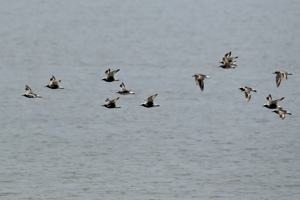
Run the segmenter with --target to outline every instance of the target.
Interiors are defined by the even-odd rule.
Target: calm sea
[[[0,199],[97,199],[114,200],[118,199],[145,200],[201,199],[250,200],[292,200],[300,199],[300,110],[299,69],[300,57],[300,1],[290,0],[285,1],[235,0],[221,1],[173,0],[169,1],[149,0],[108,1],[88,0],[84,1],[74,0],[28,0],[24,1],[1,1],[0,14],[0,67],[2,82],[1,92],[0,137]],[[286,97],[279,105],[293,113],[282,120],[271,110],[262,107],[269,93],[274,99]],[[231,50],[233,56],[239,56],[236,69],[228,70],[218,68],[222,56]],[[277,88],[273,71],[283,69],[293,74]],[[121,69],[115,76],[121,81],[108,83],[101,80],[107,68]],[[212,77],[205,80],[204,92],[200,91],[191,75],[202,73]],[[52,75],[61,80],[64,90],[51,90],[45,87]],[[155,101],[160,107],[149,109],[139,106],[147,97],[157,93]],[[237,89],[245,85],[255,88],[258,93],[252,93],[252,101],[246,102],[244,94]],[[122,109],[107,109],[101,106],[107,98],[119,98],[118,104]],[[29,99],[22,97],[26,83],[43,99]],[[126,96],[117,94],[121,82],[137,94]]]

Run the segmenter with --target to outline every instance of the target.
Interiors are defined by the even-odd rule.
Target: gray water
[[[300,199],[300,117],[299,99],[300,27],[300,1],[293,0],[281,1],[237,1],[233,0],[223,1],[182,1],[178,0],[164,1],[152,0],[147,1],[129,0],[99,1],[95,0],[79,1],[70,0],[58,1],[28,0],[27,1],[1,1],[0,14],[0,64],[2,83],[1,91],[0,185],[0,199],[162,199],[228,199],[232,200],[250,199]],[[273,98],[285,97],[280,105],[294,114],[282,120],[272,111],[262,107],[268,94],[272,94]],[[122,96],[117,94],[120,82],[107,83],[101,80],[107,68],[121,70],[115,75],[136,95]],[[229,51],[238,56],[236,70],[218,69],[220,58]],[[276,88],[274,71],[281,68],[294,74]],[[202,93],[191,75],[201,72],[212,77],[205,80],[205,88]],[[158,92],[155,102],[161,107],[148,109],[139,106],[147,97]],[[64,90],[51,90],[45,87],[52,75],[61,80]],[[119,96],[121,109],[107,109],[101,106],[107,98],[113,99]],[[254,87],[258,92],[252,94],[251,102],[246,102],[243,93],[237,89],[244,85]],[[43,99],[27,99],[22,96],[26,83]]]

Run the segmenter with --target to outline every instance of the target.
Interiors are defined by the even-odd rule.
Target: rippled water
[[[26,1],[2,1],[0,9],[0,52],[2,83],[1,113],[0,166],[0,199],[202,199],[300,199],[300,177],[299,90],[299,60],[300,45],[299,32],[300,2],[296,1],[209,1],[133,1],[75,1],[71,0],[57,1],[30,0]],[[101,80],[107,68],[122,69],[115,75],[137,94],[129,96],[120,96],[118,104],[122,109],[107,109],[101,106],[106,98],[116,98],[120,82],[107,83]],[[269,110],[262,107],[269,92],[275,98],[285,97],[280,105],[294,114],[283,120]],[[228,50],[239,57],[237,61],[238,67],[232,71],[218,68],[220,59]],[[274,71],[279,69],[290,70],[293,74],[276,89]],[[51,90],[44,87],[52,75],[61,80],[65,90]],[[191,76],[196,73],[208,74],[212,79],[205,79],[205,88],[202,93]],[[252,94],[251,102],[246,102],[243,94],[237,89],[244,85],[253,86],[259,92]],[[161,107],[149,109],[139,106],[147,97],[158,92],[155,102]],[[33,91],[43,96],[43,99],[27,99],[22,96],[26,83]]]

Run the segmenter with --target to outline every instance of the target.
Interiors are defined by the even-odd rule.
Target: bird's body
[[[237,60],[238,56],[231,57],[231,52],[226,53],[223,57],[224,58],[225,57],[228,62],[236,62],[236,58]],[[222,63],[223,63],[224,60],[223,59],[219,62]]]
[[[251,93],[251,91],[254,92],[258,92],[256,90],[250,87],[244,86],[240,88],[239,89],[243,92],[244,92],[246,100],[249,101],[250,101],[251,97],[250,91]]]
[[[223,65],[218,66],[224,69],[233,69],[238,66],[236,64],[234,61],[230,61],[224,56],[221,62],[219,62]]]
[[[49,84],[44,87],[47,87],[51,89],[65,89],[63,87],[58,84],[62,81],[60,80],[56,80],[56,79],[53,75],[50,79],[50,80]]]
[[[202,74],[194,74],[196,75],[191,76],[195,78],[196,85],[200,85],[199,86],[202,92],[204,89],[204,79],[207,79],[205,78],[209,79],[210,77],[206,75]]]
[[[231,52],[229,52],[225,54],[220,62],[223,65],[218,66],[224,69],[229,69],[237,67],[236,62],[236,60],[238,57],[239,56],[231,57]]]
[[[106,75],[102,80],[106,81],[107,82],[119,81],[119,80],[114,78],[114,76],[120,69],[110,71],[112,70],[108,69],[105,71],[105,75]]]
[[[270,109],[274,109],[278,108],[278,107],[277,103],[285,98],[283,97],[279,99],[273,100],[272,101],[272,97],[270,93],[269,96],[266,97],[267,103],[262,106]]]
[[[276,85],[278,88],[281,82],[281,80],[286,80],[288,79],[288,75],[293,75],[290,73],[285,71],[279,70],[281,71],[276,71],[272,74],[276,74],[275,81],[276,79]]]
[[[144,101],[145,102],[140,105],[141,106],[143,106],[147,108],[153,107],[157,107],[160,105],[154,104],[154,98],[159,94],[153,94],[155,95],[150,95],[152,96],[148,97],[148,99]]]
[[[33,92],[29,86],[27,84],[25,87],[25,93],[21,96],[24,96],[28,98],[41,98],[43,97],[39,95],[34,93]]]
[[[120,89],[117,93],[124,95],[132,94],[136,94],[130,90],[127,90],[124,83],[122,82],[120,85]]]
[[[288,111],[284,110],[282,107],[278,106],[273,112],[277,113],[282,120],[284,119],[286,114],[293,115]]]
[[[102,106],[106,107],[107,108],[122,108],[118,106],[117,107],[116,103],[119,99],[119,96],[118,98],[111,100],[110,100],[107,98],[105,102]]]

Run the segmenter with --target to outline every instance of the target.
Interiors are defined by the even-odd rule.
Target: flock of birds
[[[267,103],[262,106],[273,110],[274,113],[278,114],[281,119],[285,118],[286,114],[291,115],[290,111],[284,110],[281,106],[277,105],[277,103],[285,98],[283,97],[279,99],[273,100],[271,94],[266,97]],[[218,67],[225,69],[233,69],[237,67],[236,62],[238,56],[231,56],[231,51],[225,54],[220,62],[222,64]],[[113,70],[107,69],[105,72],[105,77],[101,80],[108,82],[120,81],[113,76],[121,69]],[[292,75],[290,72],[282,71],[276,71],[272,74],[276,74],[276,85],[278,88],[282,80],[288,79],[288,75]],[[202,74],[196,74],[191,77],[195,78],[196,85],[200,85],[199,86],[202,92],[204,89],[204,79],[209,79],[210,77],[206,75]],[[45,86],[51,89],[64,89],[61,85],[60,87],[61,80],[56,80],[55,76],[51,76],[49,84]],[[159,94],[155,94],[148,97],[141,105],[142,106],[148,108],[154,107],[158,107],[160,105],[154,104],[154,98]],[[43,97],[33,92],[27,84],[25,87],[25,92],[22,96],[29,98],[41,98]],[[258,92],[253,88],[246,86],[238,88],[245,94],[246,101],[250,101],[251,97],[250,92]],[[111,100],[107,98],[102,106],[109,108],[122,108],[116,105],[116,103],[119,99],[119,97],[116,98]],[[125,84],[122,82],[120,85],[120,90],[116,93],[123,95],[136,94],[130,90],[126,89]]]
[[[107,75],[101,80],[108,82],[109,82],[120,81],[113,76],[121,69],[113,70],[108,69],[105,71],[105,75]],[[160,105],[154,104],[154,99],[157,95],[158,94],[153,94],[155,95],[152,95],[140,105],[143,106],[147,108],[153,107],[157,107]],[[102,106],[106,107],[107,108],[121,108],[115,104],[119,99],[119,97],[116,98],[111,100],[107,98]],[[123,82],[120,84],[120,88],[118,92],[116,92],[122,95],[135,94],[135,93],[130,90],[127,90],[124,83]]]
[[[272,100],[272,97],[270,93],[266,98],[267,102],[267,103],[262,106],[265,107],[269,109],[273,109],[273,112],[278,114],[281,119],[284,119],[286,114],[292,115],[289,111],[285,110],[280,106],[277,105],[278,102],[284,99],[284,97],[280,98],[281,99]],[[237,67],[236,62],[236,58],[237,60],[238,56],[231,57],[231,52],[229,52],[225,54],[220,62],[221,64],[222,65],[218,66],[224,69],[233,69]],[[293,75],[290,73],[285,71],[279,70],[281,71],[276,71],[272,74],[276,74],[276,85],[278,88],[282,80],[286,80],[288,77],[288,75]],[[209,76],[202,74],[196,74],[192,76],[195,78],[196,83],[200,88],[202,92],[204,89],[204,79],[206,79],[210,78]],[[244,92],[246,100],[250,102],[251,96],[250,92],[257,92],[256,90],[252,88],[247,86],[245,86],[238,88],[243,92]]]
[[[105,75],[106,75],[102,80],[109,82],[119,81],[117,78],[116,80],[114,76],[120,69],[115,70],[111,70],[109,69],[105,71]],[[61,81],[62,80],[56,80],[55,76],[51,76],[49,84],[48,84],[44,87],[47,87],[51,89],[63,89],[65,88],[59,85]],[[150,96],[140,105],[147,108],[156,107],[160,106],[154,103],[154,98],[159,94],[155,94]],[[27,85],[25,87],[25,93],[21,96],[24,96],[28,98],[41,98],[43,97],[33,92],[31,88]],[[107,98],[102,106],[103,106],[107,108],[122,108],[118,106],[117,107],[116,103],[119,99],[119,97],[116,98],[111,100]],[[122,95],[135,94],[135,93],[130,90],[127,90],[123,81],[120,85],[120,90],[116,93],[118,93]]]

